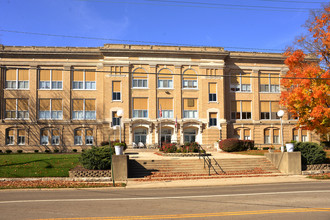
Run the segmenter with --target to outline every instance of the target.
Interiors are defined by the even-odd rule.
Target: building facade
[[[38,149],[81,150],[93,145],[98,146],[102,142],[122,139],[131,147],[142,143],[146,147],[153,147],[163,141],[175,143],[197,142],[206,147],[213,147],[218,140],[229,138],[236,138],[254,140],[256,145],[267,147],[281,147],[280,120],[275,113],[281,108],[279,104],[281,87],[279,78],[287,71],[282,53],[259,53],[226,51],[218,47],[193,47],[107,44],[102,47],[89,48],[75,47],[28,47],[0,46],[0,64],[1,68],[0,89],[0,149],[3,151],[7,149],[29,151]],[[312,132],[296,127],[296,120],[286,113],[283,117],[283,125],[284,141],[319,141],[319,137]]]

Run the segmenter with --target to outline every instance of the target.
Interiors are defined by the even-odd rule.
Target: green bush
[[[96,170],[102,170],[111,169],[111,158],[114,153],[115,152],[113,147],[106,146],[98,147],[94,147],[93,145],[93,147],[83,152],[82,153],[80,159],[81,164],[87,169]]]
[[[224,151],[228,152],[232,152],[245,151],[249,149],[253,149],[254,147],[254,141],[248,140],[241,140],[233,138],[229,139],[225,139],[219,142],[219,147]]]
[[[295,144],[294,151],[299,151],[301,152],[302,160],[302,164],[305,165],[320,164],[325,162],[326,160],[326,154],[322,147],[316,143],[308,142],[298,142]]]

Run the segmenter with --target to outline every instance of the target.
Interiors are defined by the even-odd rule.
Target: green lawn
[[[68,171],[75,167],[79,164],[79,160],[80,154],[42,154],[33,153],[29,154],[0,154],[0,177],[65,177],[69,176]]]

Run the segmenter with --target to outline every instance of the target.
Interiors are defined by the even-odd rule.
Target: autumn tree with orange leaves
[[[309,20],[307,25],[309,34],[299,39],[300,49],[293,51],[289,49],[285,54],[286,58],[285,63],[289,69],[286,75],[281,79],[281,84],[285,89],[281,94],[281,104],[286,107],[289,113],[294,117],[298,117],[298,125],[322,135],[329,135],[330,129],[330,55],[330,5],[327,5],[321,12],[312,14],[313,19]],[[307,51],[310,53],[306,55],[303,50]]]

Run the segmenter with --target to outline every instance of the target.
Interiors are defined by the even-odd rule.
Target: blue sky
[[[259,51],[255,49],[243,49],[250,48],[272,49],[272,52],[278,52],[292,43],[297,36],[305,31],[302,27],[309,15],[309,9],[321,8],[321,0],[303,0],[303,2],[317,2],[315,3],[300,3],[296,0],[233,0],[229,1],[221,0],[183,0],[171,1],[149,0],[125,0],[121,1],[101,0],[0,0],[0,44],[11,46],[63,46],[100,47],[107,43],[143,44],[138,42],[140,41],[150,44],[171,43],[175,45],[198,45],[223,47],[227,50],[244,51]],[[279,7],[279,9],[259,8],[248,8],[244,6],[273,7]],[[78,38],[51,36],[49,35],[78,36],[87,38]],[[226,6],[221,4],[227,4],[243,6],[245,8],[234,6]],[[15,33],[10,31],[25,32],[25,33]],[[38,33],[46,35],[37,35],[31,33]]]

